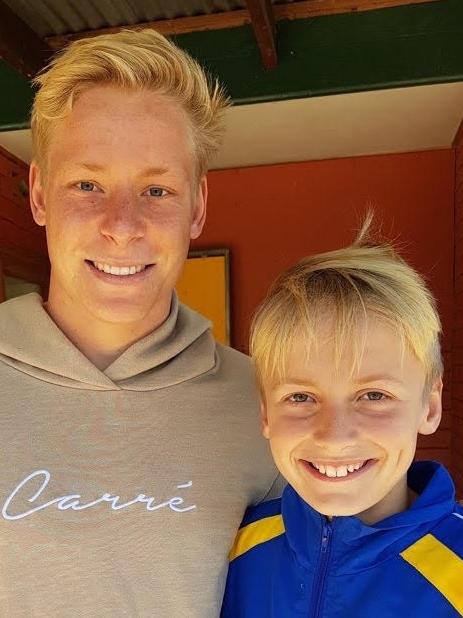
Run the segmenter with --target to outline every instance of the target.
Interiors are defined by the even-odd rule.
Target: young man
[[[253,325],[252,350],[262,396],[263,433],[269,441],[278,468],[289,484],[281,497],[248,510],[230,555],[231,561],[222,618],[318,617],[329,618],[392,618],[415,616],[422,618],[449,618],[463,615],[463,509],[455,503],[454,486],[446,470],[438,462],[413,462],[418,434],[431,434],[437,429],[441,416],[442,367],[439,341],[440,325],[434,302],[421,277],[388,246],[365,245],[361,239],[349,248],[307,258],[279,277],[257,314]]]
[[[254,428],[258,406],[246,357],[214,343],[208,321],[178,303],[173,291],[187,254],[190,238],[198,237],[205,222],[207,192],[206,167],[220,140],[226,99],[217,85],[210,85],[198,64],[154,30],[97,37],[73,43],[37,80],[38,90],[32,114],[34,161],[31,166],[31,206],[35,221],[46,228],[51,267],[50,294],[45,303],[36,293],[0,305],[0,424],[1,446],[0,489],[0,615],[13,618],[87,616],[102,618],[154,616],[202,618],[219,614],[227,552],[245,506],[264,499],[277,473]]]

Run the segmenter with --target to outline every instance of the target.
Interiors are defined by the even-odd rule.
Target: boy
[[[269,441],[278,468],[289,484],[280,498],[252,508],[247,512],[230,555],[231,562],[222,612],[222,618],[289,618],[295,616],[333,618],[451,617],[463,615],[463,509],[455,503],[454,486],[444,467],[432,461],[413,463],[418,434],[432,434],[441,420],[442,365],[439,342],[440,324],[434,302],[421,277],[397,255],[391,246],[366,243],[367,221],[357,241],[348,248],[307,258],[279,277],[257,313],[252,326],[251,347],[261,393],[263,434]]]

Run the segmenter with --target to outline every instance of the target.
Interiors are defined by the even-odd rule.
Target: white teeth
[[[109,274],[121,276],[126,276],[134,274],[142,271],[145,267],[145,265],[137,265],[124,267],[120,267],[112,266],[106,263],[93,262],[94,266],[99,270]]]
[[[340,477],[345,477],[363,467],[368,460],[363,461],[363,462],[355,464],[350,464],[338,466],[337,467],[329,465],[324,466],[324,465],[313,462],[311,462],[313,466],[321,473],[331,478]]]
[[[328,465],[327,467],[326,465],[326,475],[329,477],[336,477],[336,468]]]

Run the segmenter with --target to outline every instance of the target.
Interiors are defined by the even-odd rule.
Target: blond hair
[[[77,40],[56,55],[49,65],[34,80],[34,84],[39,88],[33,104],[31,122],[34,158],[44,167],[53,121],[62,118],[70,112],[77,96],[91,86],[108,84],[127,89],[144,89],[157,92],[170,97],[181,105],[191,122],[198,174],[206,173],[211,157],[219,147],[224,133],[224,112],[229,102],[217,80],[210,79],[194,59],[155,30],[147,29],[136,32],[127,30],[116,33]]]
[[[353,370],[358,369],[366,339],[366,316],[373,315],[391,326],[401,339],[403,351],[406,345],[425,369],[425,390],[431,388],[436,379],[440,378],[443,371],[439,339],[441,326],[434,299],[421,276],[403,260],[390,244],[375,244],[368,241],[368,231],[372,217],[369,213],[357,238],[352,245],[342,249],[307,257],[278,277],[271,287],[266,298],[256,312],[251,325],[250,351],[255,365],[258,383],[262,393],[266,383],[280,382],[284,379],[289,353],[297,341],[303,340],[308,354],[311,346],[317,343],[317,327],[324,320],[332,318],[336,361],[338,365],[347,352],[353,357]]]

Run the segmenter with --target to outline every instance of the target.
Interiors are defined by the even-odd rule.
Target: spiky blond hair
[[[439,338],[441,326],[434,299],[423,279],[395,250],[391,244],[376,244],[367,239],[373,215],[369,213],[354,243],[345,248],[305,258],[278,277],[271,287],[266,298],[256,312],[251,326],[250,349],[255,365],[258,383],[262,393],[266,384],[278,382],[284,379],[289,353],[297,342],[303,340],[308,354],[312,345],[317,343],[317,330],[322,320],[332,319],[336,362],[340,362],[348,352],[353,361],[353,371],[358,368],[365,344],[367,316],[373,315],[392,327],[402,341],[402,350],[407,346],[423,366],[426,376],[426,389],[430,388],[443,371]]]
[[[176,101],[182,106],[190,120],[195,148],[198,175],[205,173],[212,156],[220,146],[224,131],[224,112],[230,103],[217,80],[210,79],[193,58],[155,30],[147,29],[139,31],[126,31],[77,40],[56,55],[47,67],[34,80],[34,84],[39,88],[33,104],[31,122],[34,158],[44,168],[54,120],[62,118],[70,112],[74,102],[80,93],[92,86],[108,84],[127,89],[144,89],[166,95]]]

